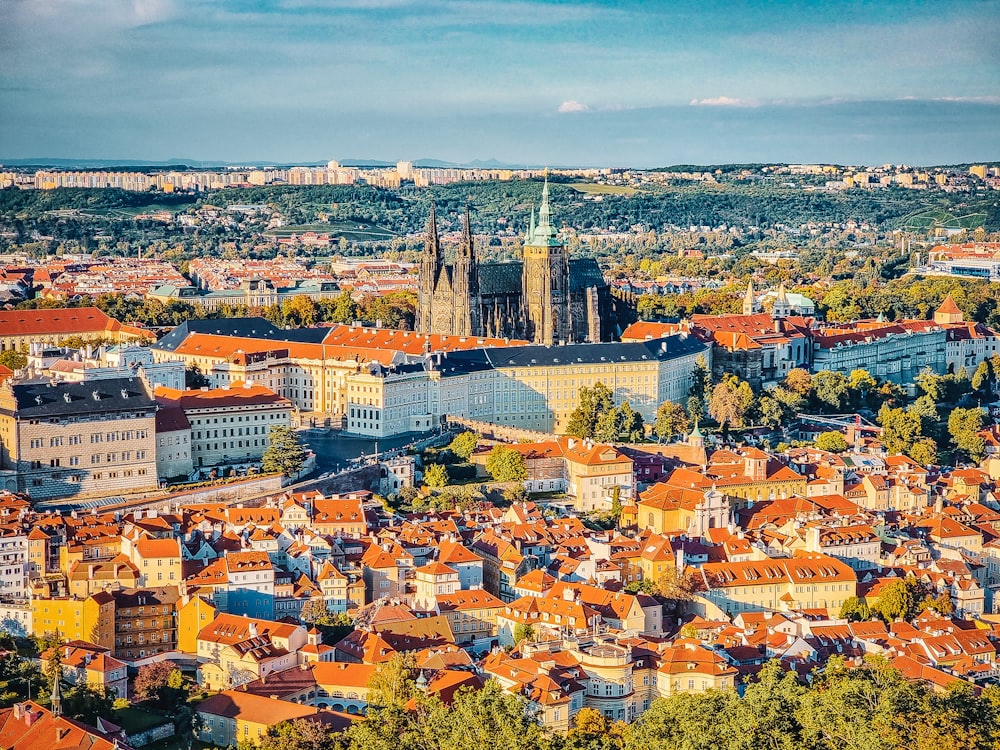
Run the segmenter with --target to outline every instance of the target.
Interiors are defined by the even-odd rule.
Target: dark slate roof
[[[81,415],[104,412],[151,410],[156,408],[156,403],[140,378],[116,378],[75,383],[26,383],[12,386],[16,401],[18,417],[22,419],[46,419],[56,417]]]
[[[592,364],[649,360],[667,361],[682,356],[704,352],[708,347],[692,336],[675,335],[664,338],[635,343],[585,343],[556,346],[531,345],[527,346],[489,349],[485,351],[494,367],[520,367],[580,364]]]
[[[591,258],[569,259],[570,291],[574,292],[591,287],[597,287],[608,286],[597,262]]]
[[[158,341],[153,348],[173,352],[192,333],[201,333],[237,337],[301,343],[320,343],[329,332],[329,328],[302,328],[285,330],[278,328],[264,318],[255,317],[251,318],[232,318],[213,320],[189,320],[177,326],[169,333]]]
[[[472,349],[470,350],[459,350],[448,352],[444,352],[439,355],[432,355],[428,366],[432,369],[438,371],[445,377],[489,370],[493,368],[485,349]]]
[[[480,264],[479,269],[480,294],[487,295],[521,294],[522,285],[523,263],[518,261]],[[589,258],[569,259],[570,291],[575,292],[590,287],[608,286],[596,260]]]
[[[521,262],[511,261],[512,262],[488,263],[479,265],[479,274],[480,294],[487,295],[521,294],[522,286],[522,270],[523,266]]]

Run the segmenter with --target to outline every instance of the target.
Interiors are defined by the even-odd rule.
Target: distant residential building
[[[37,499],[103,494],[109,496],[156,488],[155,421],[156,404],[143,381],[129,378],[113,378],[93,382],[71,383],[30,382],[18,383],[9,378],[0,385],[0,468],[16,470],[18,477],[18,489]]]

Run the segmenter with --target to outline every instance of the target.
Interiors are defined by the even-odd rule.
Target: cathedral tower
[[[546,178],[536,227],[533,211],[523,250],[522,287],[527,339],[535,343],[549,345],[570,341],[572,333],[569,318],[569,264],[565,247],[558,238],[556,230],[551,224],[548,183]]]
[[[473,236],[471,232],[470,209],[467,203],[463,224],[463,232],[461,242],[457,250],[453,276],[454,308],[454,318],[453,333],[462,336],[472,336],[481,335],[481,300],[479,286],[479,273]]]
[[[436,221],[435,206],[432,201],[425,239],[425,246],[422,255],[419,274],[417,331],[428,332],[432,331],[432,314],[433,306],[432,301],[438,276],[444,265],[442,251],[439,239]]]

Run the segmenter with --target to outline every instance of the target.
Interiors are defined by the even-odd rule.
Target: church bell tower
[[[536,227],[533,209],[528,232],[524,240],[522,287],[526,329],[526,337],[534,343],[548,345],[568,343],[571,337],[571,328],[569,318],[569,265],[565,246],[558,238],[556,229],[551,224],[549,201],[549,187],[546,177]]]

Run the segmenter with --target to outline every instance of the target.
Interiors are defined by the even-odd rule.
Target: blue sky
[[[682,0],[646,2],[411,0],[0,0],[0,158],[42,157],[304,161],[359,158],[472,160],[493,158],[513,163],[645,166],[743,161],[832,161],[844,163],[938,163],[1000,159],[1000,0],[848,0],[833,2]]]

